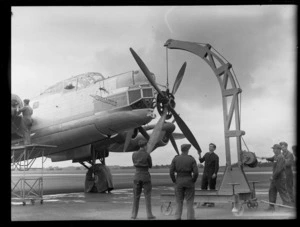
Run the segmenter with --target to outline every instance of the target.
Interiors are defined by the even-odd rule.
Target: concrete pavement
[[[132,204],[132,189],[118,189],[109,194],[97,193],[76,193],[49,195],[43,196],[43,205],[37,199],[33,206],[27,201],[27,205],[23,206],[21,201],[13,200],[11,207],[11,215],[12,221],[36,221],[59,220],[130,220]],[[218,204],[214,207],[200,207],[195,209],[195,215],[196,219],[206,219],[210,220],[217,219],[292,219],[296,218],[296,210],[277,207],[275,212],[266,212],[263,210],[269,206],[263,203],[259,203],[258,209],[250,209],[244,204],[244,212],[242,216],[234,216],[231,211],[231,202],[227,204]],[[176,207],[173,201],[172,206],[173,211],[171,215],[167,216],[161,212],[161,206],[160,193],[170,193],[174,192],[173,187],[163,186],[155,186],[152,192],[152,204],[153,214],[158,218],[155,220],[174,220],[174,215]],[[140,206],[137,220],[147,220],[144,196],[142,195],[140,202]],[[258,200],[267,200],[267,192],[257,192],[257,196]],[[186,219],[186,209],[184,204],[182,219]],[[282,203],[279,197],[278,203]]]

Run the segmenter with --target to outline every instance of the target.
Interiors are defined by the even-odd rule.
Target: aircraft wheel
[[[22,204],[23,204],[24,207],[26,204],[26,202],[24,200]]]
[[[41,199],[40,204],[43,204],[43,200],[42,201]]]
[[[258,207],[258,202],[256,201],[255,200],[254,205],[253,207],[257,209]]]
[[[172,214],[173,209],[170,201],[168,204],[167,202],[163,203],[162,203],[161,207],[161,211],[164,215],[168,216]]]
[[[33,199],[31,199],[31,204],[34,205],[35,204],[35,200]]]
[[[247,202],[247,206],[250,210],[250,208],[254,208],[254,202],[249,201]]]

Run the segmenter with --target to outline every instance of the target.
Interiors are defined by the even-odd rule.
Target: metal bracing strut
[[[243,91],[237,87],[235,78],[231,72],[232,68],[232,65],[223,61],[221,57],[218,53],[214,52],[212,46],[208,44],[200,44],[193,42],[179,41],[170,39],[166,41],[165,46],[170,49],[176,49],[188,51],[200,57],[210,66],[217,78],[221,89],[222,94],[224,129],[225,142],[226,160],[226,168],[219,191],[227,192],[232,191],[231,187],[228,183],[238,183],[239,187],[236,188],[238,192],[250,192],[250,187],[242,168],[241,155],[241,136],[246,133],[240,129],[239,97],[237,96]],[[231,163],[230,142],[231,136],[236,138],[238,165],[238,170],[232,171]],[[235,129],[231,129],[232,118],[235,113]],[[230,106],[226,105],[228,100],[229,102],[231,97],[231,102]]]
[[[13,146],[11,148],[11,167],[20,171],[20,173],[23,173],[22,176],[16,177],[18,181],[11,179],[11,200],[19,200],[23,202],[23,205],[26,205],[26,200],[30,200],[33,205],[36,199],[40,199],[40,203],[43,204],[43,173],[44,165],[43,165],[47,158],[44,156],[46,152],[57,146],[48,145],[34,144],[29,145]],[[41,157],[42,164],[41,173],[41,177],[32,177],[26,174],[28,170],[30,170],[35,161],[36,161],[37,157]]]

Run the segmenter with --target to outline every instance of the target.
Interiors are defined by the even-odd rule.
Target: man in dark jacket
[[[175,218],[176,220],[180,220],[182,215],[183,203],[184,199],[186,199],[187,205],[187,219],[195,219],[193,204],[194,204],[195,184],[198,177],[198,170],[197,166],[196,161],[192,156],[188,155],[188,152],[192,144],[184,144],[180,147],[182,152],[181,155],[176,155],[173,159],[171,165],[169,174],[172,180],[175,184],[176,207]],[[176,178],[175,177],[175,172],[177,173]]]
[[[263,157],[262,159],[266,159],[268,161],[273,162],[273,173],[270,179],[271,182],[269,190],[269,203],[275,203],[268,206],[267,211],[274,211],[275,209],[274,205],[276,203],[277,196],[277,192],[279,192],[279,194],[283,202],[283,205],[290,205],[290,200],[286,187],[285,165],[285,161],[284,157],[281,153],[281,147],[279,144],[275,144],[272,148],[275,155],[273,157],[267,158]]]
[[[285,142],[280,142],[280,144],[282,151],[282,155],[284,156],[285,160],[285,168],[286,182],[286,186],[290,199],[292,203],[295,203],[294,195],[293,190],[293,181],[294,179],[293,174],[292,167],[294,163],[294,157],[292,153],[286,148],[288,148],[288,144]]]
[[[24,107],[22,107],[18,112],[18,116],[21,112],[23,116],[23,128],[24,144],[27,145],[31,143],[30,136],[30,132],[32,125],[32,119],[31,117],[33,113],[33,110],[29,105],[30,100],[29,99],[25,99],[24,102]]]
[[[207,190],[209,185],[209,190],[215,190],[216,186],[217,172],[218,174],[219,166],[219,157],[214,152],[216,149],[216,145],[210,142],[209,147],[209,152],[207,152],[201,159],[201,155],[199,152],[199,159],[200,163],[206,162],[205,163],[205,165],[202,177],[201,185],[201,189],[203,190]],[[215,203],[203,203],[202,206],[204,206],[208,205],[209,207],[213,207]]]
[[[151,176],[149,172],[149,168],[152,168],[152,159],[149,153],[147,153],[147,141],[145,140],[141,140],[140,139],[139,144],[140,149],[139,150],[134,152],[132,156],[133,163],[136,169],[136,172],[134,176],[133,194],[133,201],[132,214],[131,219],[136,219],[138,212],[139,206],[139,202],[142,190],[144,187],[144,193],[146,206],[147,218],[150,219],[155,219],[156,217],[152,214],[151,205],[151,190],[152,192]]]

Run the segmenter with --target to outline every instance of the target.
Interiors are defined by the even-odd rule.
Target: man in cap
[[[209,152],[207,152],[201,159],[201,155],[199,152],[199,159],[200,163],[206,162],[205,163],[205,165],[202,177],[201,185],[201,189],[203,190],[207,190],[209,185],[209,190],[215,190],[216,186],[217,172],[218,174],[219,166],[219,159],[218,155],[213,152],[216,150],[216,146],[214,143],[210,143],[209,146]],[[208,205],[209,207],[213,207],[215,203],[203,203],[202,206],[204,206]]]
[[[295,203],[294,195],[293,190],[293,174],[292,167],[294,163],[294,157],[292,153],[286,148],[288,148],[288,144],[285,142],[280,142],[279,145],[281,146],[282,152],[283,157],[284,155],[285,161],[285,168],[286,182],[286,186],[290,199],[292,203]]]
[[[297,145],[293,145],[292,147],[294,158],[295,162],[296,161],[297,155]]]
[[[152,168],[152,160],[150,154],[146,152],[147,148],[147,141],[145,140],[140,140],[138,144],[139,144],[140,149],[139,150],[134,152],[132,156],[133,163],[136,169],[136,171],[134,177],[133,193],[134,193],[133,197],[133,201],[132,214],[131,219],[136,219],[138,212],[139,206],[139,202],[142,190],[144,187],[144,193],[146,206],[147,218],[150,219],[155,219],[156,217],[152,214],[151,205],[151,193],[152,187],[151,180],[151,176],[149,172],[149,168]]]
[[[33,113],[33,110],[29,105],[30,100],[28,99],[24,99],[24,107],[18,110],[18,116],[21,112],[23,116],[22,120],[23,119],[24,126],[23,128],[24,134],[23,132],[24,138],[24,145],[29,144],[31,143],[30,138],[30,132],[32,125],[32,119],[31,117]]]
[[[187,219],[195,219],[193,204],[194,204],[195,184],[198,177],[198,168],[195,160],[192,156],[188,155],[189,150],[192,144],[185,144],[181,145],[181,151],[182,151],[181,155],[177,155],[173,158],[170,169],[169,173],[172,181],[176,184],[175,186],[176,206],[175,219],[180,220],[182,215],[183,206],[183,202],[186,198],[187,206]],[[175,178],[175,172],[177,173]]]
[[[273,162],[273,173],[270,179],[271,183],[270,182],[269,195],[269,202],[274,204],[270,204],[268,208],[267,207],[267,211],[274,211],[275,209],[274,205],[276,203],[277,193],[278,191],[283,203],[283,205],[290,205],[290,200],[286,187],[285,165],[285,161],[284,157],[281,153],[281,147],[279,144],[275,144],[272,148],[274,153],[274,157],[268,158],[262,157],[262,159],[265,159],[269,161]]]

